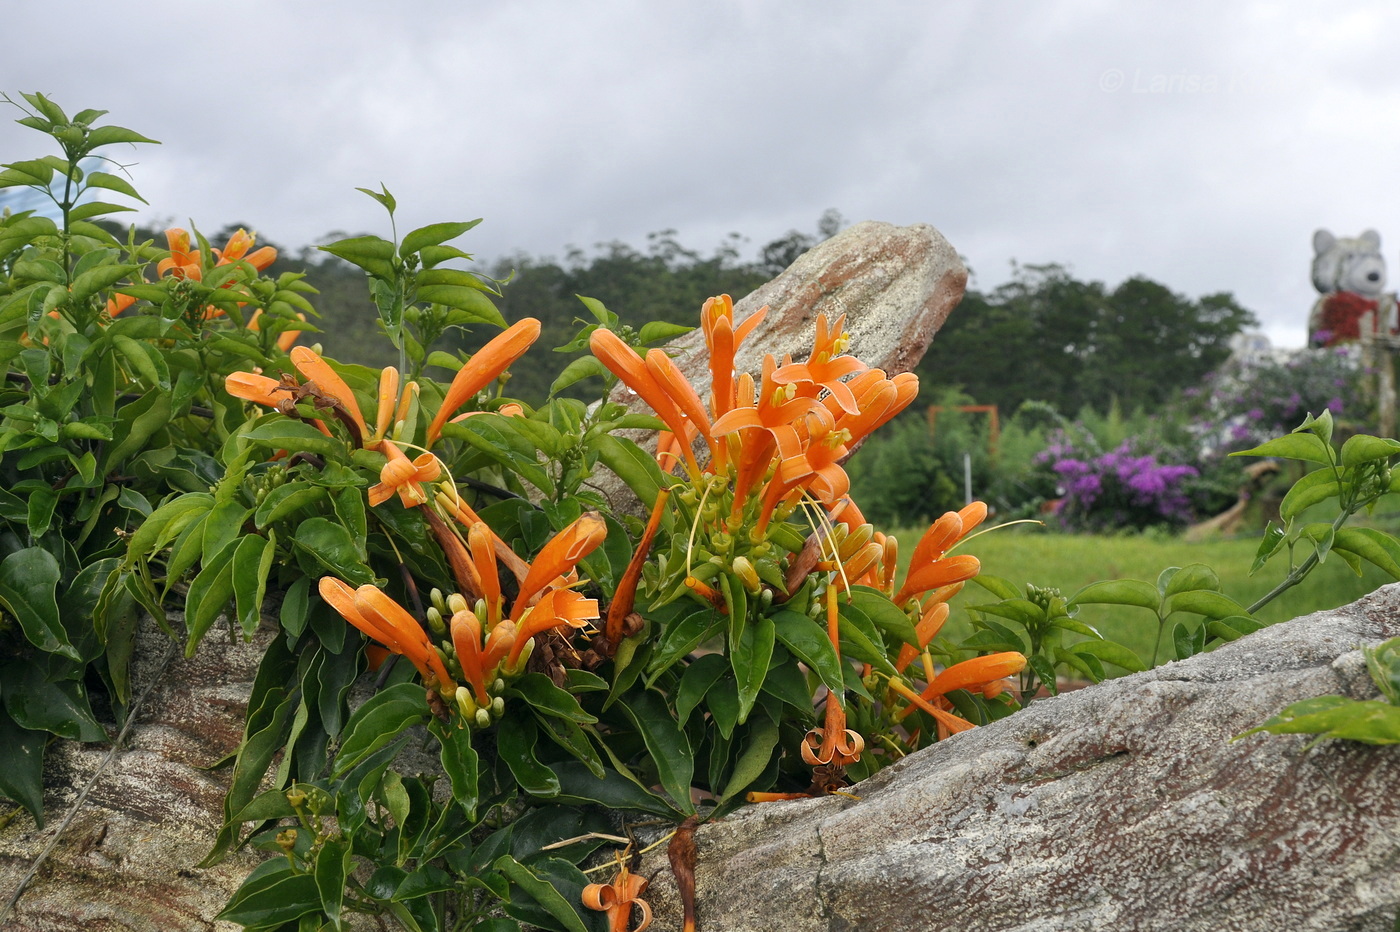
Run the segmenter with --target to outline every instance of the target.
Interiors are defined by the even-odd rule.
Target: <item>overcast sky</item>
[[[0,91],[44,91],[71,113],[90,106],[164,144],[127,151],[135,184],[150,203],[141,217],[194,223],[211,232],[230,222],[248,222],[273,241],[295,248],[337,231],[389,233],[379,206],[353,189],[385,183],[399,201],[399,231],[437,220],[486,219],[459,244],[484,259],[515,252],[561,257],[568,247],[619,239],[643,247],[648,232],[674,227],[684,244],[708,253],[734,230],[754,249],[794,228],[812,232],[823,209],[835,207],[848,219],[933,224],[962,252],[983,289],[1006,280],[1012,263],[1063,262],[1079,277],[1109,283],[1140,273],[1191,296],[1229,290],[1258,315],[1277,345],[1299,345],[1314,293],[1308,278],[1312,231],[1379,229],[1393,282],[1400,281],[1400,123],[1400,6],[1383,3],[1280,4],[1195,0],[1155,5],[1067,0],[1020,3],[657,2],[514,0],[508,3],[339,0],[221,4],[144,0],[138,4],[10,4],[0,47]],[[43,136],[12,123],[0,104],[0,162],[45,155]]]

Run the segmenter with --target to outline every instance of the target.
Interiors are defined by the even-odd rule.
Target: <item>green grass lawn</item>
[[[1221,578],[1223,592],[1246,607],[1273,588],[1287,574],[1287,553],[1280,553],[1254,577],[1248,575],[1260,538],[1190,542],[1177,538],[1150,535],[1096,536],[1026,528],[1008,528],[981,535],[959,547],[957,552],[975,554],[982,562],[983,573],[1004,577],[1020,588],[1027,583],[1056,587],[1067,597],[1091,582],[1124,578],[1154,581],[1165,567],[1201,563],[1211,566]],[[1367,563],[1360,578],[1339,557],[1332,557],[1301,583],[1258,612],[1259,619],[1275,623],[1315,611],[1342,606],[1393,580]],[[1085,605],[1078,618],[1095,627],[1106,637],[1128,646],[1150,663],[1157,635],[1156,616],[1141,608]],[[954,613],[945,631],[958,639],[970,630],[963,606],[995,601],[988,592],[971,582],[953,602]],[[900,531],[901,557],[906,562],[921,529]],[[1167,620],[1166,645],[1170,644],[1170,629],[1178,620],[1194,623],[1199,616],[1181,614]],[[1170,656],[1170,646],[1163,646],[1162,658]],[[1299,560],[1308,552],[1300,547]]]

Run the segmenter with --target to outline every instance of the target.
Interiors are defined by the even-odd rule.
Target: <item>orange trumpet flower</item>
[[[368,490],[368,496],[371,507],[381,504],[397,492],[404,506],[409,507],[425,504],[428,499],[421,483],[436,481],[442,474],[441,462],[430,452],[425,452],[410,461],[393,441],[385,440],[380,443],[381,450],[386,454],[387,461],[380,474],[381,481]]]
[[[376,587],[367,584],[356,589],[336,577],[327,576],[320,579],[318,589],[323,598],[350,623],[394,652],[405,656],[416,668],[426,684],[445,697],[455,693],[456,685],[422,627],[405,609]]]
[[[645,878],[631,873],[620,858],[618,873],[611,884],[592,883],[584,887],[581,896],[583,904],[589,909],[605,912],[607,916],[609,932],[643,932],[652,924],[652,912],[646,901],[640,898],[650,882]],[[631,925],[632,910],[635,905],[641,912],[641,920],[634,930]]]
[[[498,377],[504,371],[524,354],[539,336],[542,324],[535,318],[524,318],[491,340],[469,359],[458,372],[450,385],[442,404],[427,431],[426,445],[430,447],[436,442],[444,425],[460,407]]]

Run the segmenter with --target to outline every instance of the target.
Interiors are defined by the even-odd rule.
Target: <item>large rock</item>
[[[839,797],[755,806],[698,831],[698,911],[702,928],[719,932],[871,930],[1070,932],[1074,930],[1391,930],[1400,901],[1400,750],[1333,741],[1304,752],[1306,737],[1261,735],[1231,740],[1291,702],[1328,693],[1374,697],[1358,646],[1400,635],[1400,586],[1389,586],[1350,606],[1276,625],[1204,655],[1046,700],[1006,720],[942,741],[850,789],[860,800]],[[673,884],[664,869],[650,889],[662,928],[679,925]]]
[[[843,314],[851,341],[850,353],[891,376],[912,369],[922,358],[939,328],[964,294],[968,274],[956,251],[936,229],[924,223],[900,228],[885,222],[865,221],[852,226],[806,252],[777,277],[741,299],[735,304],[735,319],[741,321],[766,305],[770,310],[736,353],[735,368],[759,376],[765,354],[802,361],[812,352],[818,315],[824,313],[833,324]],[[664,347],[703,399],[709,395],[710,376],[703,332],[698,328]],[[616,509],[639,510],[628,491],[615,476],[601,470],[594,475],[597,485]],[[651,409],[624,384],[616,385],[610,398],[647,414]],[[646,449],[655,450],[655,433],[636,431],[627,434]]]
[[[785,272],[737,302],[734,317],[741,321],[766,304],[769,312],[736,354],[735,369],[759,374],[765,353],[805,360],[814,343],[816,317],[823,312],[833,322],[844,313],[854,355],[891,375],[911,370],[922,358],[934,336],[963,295],[968,275],[955,250],[934,227],[922,223],[900,228],[885,222],[865,221],[852,226],[801,255]],[[697,329],[665,347],[694,385],[709,386],[708,358],[702,332]]]

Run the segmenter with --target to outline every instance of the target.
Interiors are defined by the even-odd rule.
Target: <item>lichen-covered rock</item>
[[[831,930],[1001,932],[1072,932],[1076,930],[1391,930],[1400,900],[1400,750],[1333,741],[1304,752],[1307,737],[1260,735],[1231,740],[1288,704],[1325,693],[1374,696],[1358,647],[1400,634],[1400,586],[1387,587],[1353,605],[1271,627],[1204,655],[1036,703],[1020,714],[936,744],[850,789],[860,800],[838,797],[754,806],[698,831],[698,910],[702,928],[730,932]],[[650,888],[664,928],[680,916],[673,886],[664,870]]]
[[[937,230],[926,224],[897,227],[885,222],[867,221],[855,224],[800,256],[788,269],[735,304],[735,320],[742,320],[765,305],[769,312],[735,355],[735,370],[760,374],[764,354],[805,359],[814,344],[816,316],[824,312],[831,321],[845,314],[853,354],[892,375],[911,370],[923,356],[938,329],[963,296],[968,275],[955,250]],[[696,385],[708,385],[708,359],[702,334],[698,329],[666,346],[685,375]]]
[[[832,323],[844,314],[854,356],[892,376],[912,369],[922,358],[939,328],[964,294],[968,274],[954,248],[934,227],[923,223],[900,228],[885,222],[865,221],[852,226],[801,255],[786,271],[737,302],[733,313],[739,322],[766,305],[769,312],[735,354],[735,370],[760,375],[765,354],[772,354],[780,361],[789,354],[796,362],[807,358],[814,344],[817,315],[824,313]],[[702,398],[708,394],[710,375],[703,334],[698,328],[664,347]],[[599,488],[617,509],[636,508],[630,494],[616,477],[601,470],[594,475]],[[650,414],[650,408],[621,382],[614,388],[610,399]],[[646,449],[654,449],[655,433],[636,431],[629,435]]]

